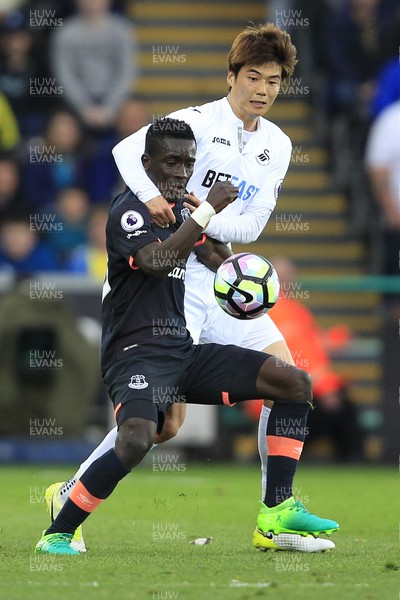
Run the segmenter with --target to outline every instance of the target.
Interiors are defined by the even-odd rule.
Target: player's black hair
[[[194,134],[190,126],[186,122],[170,118],[165,118],[161,119],[158,119],[152,123],[147,132],[145,142],[145,153],[151,156],[160,148],[165,139],[178,139],[191,140],[196,143]]]

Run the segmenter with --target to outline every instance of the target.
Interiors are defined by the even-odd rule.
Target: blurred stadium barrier
[[[357,389],[356,402],[359,407],[367,438],[366,453],[368,459],[391,461],[397,460],[396,448],[398,439],[397,422],[397,410],[399,399],[398,359],[400,355],[399,318],[384,309],[385,304],[379,304],[371,318],[377,318],[379,326],[374,337],[362,336],[354,338],[346,350],[332,356],[336,368],[348,376],[351,386]],[[56,274],[43,276],[38,273],[37,277],[16,284],[19,288],[24,290],[32,302],[41,302],[41,310],[45,311],[49,304],[64,301],[69,304],[77,321],[85,323],[86,337],[98,345],[101,313],[101,283],[86,278]],[[341,278],[316,276],[303,279],[302,283],[311,292],[331,293],[333,297],[344,293],[366,294],[371,292],[400,297],[400,278],[345,276]],[[188,419],[179,436],[172,444],[210,449],[218,438],[218,410],[214,407],[196,407],[190,409]],[[13,451],[4,446],[5,437],[0,439],[0,461],[27,460],[30,453],[26,445],[29,437],[29,427],[22,445]],[[0,310],[15,284],[12,278],[4,274],[0,278]],[[56,462],[63,455],[65,460],[77,458],[67,451],[69,435],[62,437],[63,452],[54,454],[52,450],[50,454]],[[43,436],[43,458],[49,459],[48,440]],[[37,451],[30,454],[38,461],[40,456],[38,439],[29,441],[34,444]],[[11,442],[9,432],[5,441]],[[20,315],[16,313],[15,318],[19,322]],[[97,382],[101,385],[100,371]]]

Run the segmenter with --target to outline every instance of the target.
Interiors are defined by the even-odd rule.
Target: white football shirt
[[[372,126],[369,134],[366,151],[366,163],[369,168],[384,168],[388,170],[390,187],[393,197],[400,207],[400,100],[387,107],[377,118]]]
[[[206,230],[207,235],[225,242],[249,243],[256,240],[264,228],[275,205],[281,186],[289,165],[291,153],[291,142],[287,135],[277,126],[264,118],[259,118],[257,130],[251,135],[245,132],[243,123],[233,112],[226,97],[200,106],[181,109],[171,113],[169,117],[185,121],[192,127],[197,143],[196,161],[193,174],[186,189],[193,191],[200,200],[204,200],[213,184],[217,181],[229,180],[240,189],[238,199],[220,213],[212,218]],[[119,170],[125,182],[140,199],[145,202],[159,195],[159,191],[146,175],[141,163],[148,125],[120,142],[112,151]]]
[[[233,112],[226,97],[200,106],[182,109],[171,113],[169,117],[185,121],[192,127],[197,143],[196,161],[193,174],[187,185],[188,191],[193,191],[200,200],[205,200],[212,185],[217,181],[229,180],[240,189],[238,198],[220,213],[212,217],[205,231],[209,236],[225,242],[249,243],[256,240],[263,230],[276,203],[281,186],[289,165],[291,153],[291,141],[279,127],[264,118],[259,118],[257,131],[245,132],[243,123]],[[213,290],[214,273],[198,261],[193,251],[187,261],[185,288],[185,314],[188,328],[195,342],[231,343],[252,349],[261,350],[282,339],[281,333],[267,314],[255,320],[245,321],[236,320],[223,313],[216,301]],[[120,142],[112,151],[117,165],[125,182],[143,203],[161,194],[145,173],[141,161],[145,144],[146,126]]]

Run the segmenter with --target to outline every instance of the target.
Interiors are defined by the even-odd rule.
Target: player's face
[[[274,63],[267,63],[267,64],[254,66],[248,65],[243,66],[236,76],[230,70],[228,73],[227,82],[231,89],[228,99],[233,111],[244,123],[245,129],[251,131],[255,131],[258,117],[262,116],[270,109],[276,98],[279,92],[282,79],[282,67]]]
[[[185,190],[187,183],[193,172],[196,152],[196,145],[194,141],[190,140],[176,140],[166,138],[153,156],[144,155],[143,159],[143,163],[149,177],[168,201],[173,202],[179,200],[182,196]]]

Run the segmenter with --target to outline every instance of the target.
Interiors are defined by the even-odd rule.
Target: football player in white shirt
[[[212,217],[205,229],[207,235],[223,242],[249,243],[256,240],[263,230],[276,203],[282,183],[289,165],[291,153],[291,140],[274,124],[262,117],[273,104],[280,90],[282,80],[292,75],[296,62],[296,52],[289,35],[272,24],[247,27],[234,41],[228,56],[228,97],[200,106],[174,111],[170,116],[188,123],[193,130],[197,143],[196,163],[189,185],[190,191],[201,200],[205,199],[211,186],[217,181],[229,180],[240,190],[237,200],[219,214]],[[237,321],[221,311],[214,298],[213,287],[214,273],[197,259],[193,252],[188,261],[186,274],[185,311],[187,326],[196,344],[211,342],[237,345],[275,355],[282,359],[282,365],[294,363],[283,337],[268,315],[252,321]],[[333,548],[334,544],[329,540],[284,532],[274,536],[263,526],[267,510],[292,497],[292,489],[276,487],[279,469],[296,468],[303,444],[281,443],[267,428],[272,402],[267,401],[260,414],[258,442],[262,466],[263,500],[253,538],[254,546],[261,549],[275,548],[314,552]],[[125,182],[149,209],[153,222],[166,228],[176,219],[161,192],[149,179],[142,168],[141,160],[147,126],[122,141],[113,150],[114,157]],[[47,498],[53,513],[57,512],[77,480],[93,461],[115,445],[116,427],[81,466],[77,474],[65,484],[54,484],[48,489]],[[176,434],[185,417],[185,405],[177,404],[169,412],[158,442],[166,441]],[[273,494],[267,483],[267,479],[275,482]],[[76,534],[78,543],[82,532]]]

